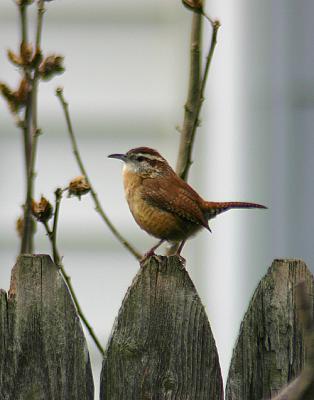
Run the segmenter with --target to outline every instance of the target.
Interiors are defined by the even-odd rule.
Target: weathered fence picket
[[[101,400],[141,399],[146,400],[178,399],[182,400],[195,399],[223,399],[223,387],[217,351],[206,313],[195,288],[179,257],[165,257],[151,258],[139,271],[127,293],[120,309],[104,360],[101,378]]]
[[[306,266],[303,261],[285,260],[275,260],[264,277],[259,284],[254,294],[240,328],[240,333],[233,354],[226,389],[226,400],[254,400],[269,399],[300,373],[304,365],[305,359],[304,333],[299,318],[295,288],[299,283],[304,282],[306,291],[310,296],[313,316],[313,301],[314,295],[313,276]],[[310,397],[301,397],[310,400],[314,400],[314,391]]]
[[[100,386],[100,400],[223,400],[223,388],[217,351],[207,316],[194,286],[179,257],[159,257],[151,258],[141,267],[125,297],[115,323],[103,363]],[[92,400],[94,396],[93,382],[88,351],[79,319],[68,290],[57,268],[47,255],[25,255],[20,257],[12,271],[11,283],[9,293],[0,289],[0,400]],[[312,275],[303,262],[290,260],[275,260],[268,272],[258,285],[242,323],[231,363],[226,390],[226,400],[258,400],[274,398],[280,389],[295,378],[303,370],[303,379],[296,379],[294,387],[275,398],[279,400],[314,400],[314,341],[313,312],[314,286]],[[296,299],[296,285],[301,282],[307,293],[310,328],[303,331]]]
[[[25,255],[19,257],[12,272],[10,289],[7,295],[2,289],[0,296],[0,400],[94,400],[94,391],[90,360],[85,338],[74,306],[70,295],[61,275],[49,256],[43,255]]]

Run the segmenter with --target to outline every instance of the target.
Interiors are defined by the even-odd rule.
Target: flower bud
[[[10,109],[13,113],[15,113],[19,110],[18,109],[13,92],[13,91],[9,86],[2,82],[0,82],[0,91],[3,97],[6,101]]]
[[[22,78],[20,82],[18,89],[14,91],[8,86],[5,84],[0,82],[0,91],[2,95],[7,102],[11,112],[15,114],[26,105],[27,98],[30,91],[30,86],[26,79]]]
[[[9,49],[7,52],[8,57],[11,62],[15,65],[19,67],[28,66],[35,68],[39,65],[42,60],[42,55],[40,50],[38,48],[36,52],[33,51],[33,47],[31,43],[27,43],[23,42],[22,43],[20,47],[20,53],[19,55],[15,53],[11,50]]]
[[[72,196],[76,196],[80,199],[81,196],[89,192],[90,190],[90,186],[86,179],[86,177],[82,175],[83,176],[79,176],[71,180],[71,182],[69,184],[69,188],[68,190],[69,196],[74,195]]]
[[[22,238],[24,229],[24,219],[21,215],[16,221],[16,225],[15,225],[17,233],[20,238]]]
[[[15,54],[12,50],[9,49],[7,52],[8,58],[13,64],[20,67],[22,64],[23,66],[23,61],[20,55]]]
[[[49,56],[48,56],[43,60],[39,66],[39,73],[42,79],[44,80],[48,80],[52,78],[56,75],[61,74],[63,73],[65,69],[63,65],[63,63],[64,57],[57,55],[51,55]]]
[[[23,42],[22,43],[20,47],[20,55],[22,62],[23,65],[30,65],[32,61],[33,55],[33,47],[31,43],[27,43]]]
[[[46,222],[52,217],[53,213],[53,207],[45,197],[41,196],[41,200],[37,203],[36,201],[32,200],[32,213],[35,218],[39,221],[42,222]]]
[[[203,0],[182,0],[183,5],[192,10],[196,12],[202,12],[203,8]]]
[[[25,105],[28,95],[30,91],[31,90],[30,85],[27,80],[23,78],[22,80],[21,78],[20,84],[18,88],[15,93],[16,98],[19,103]]]
[[[40,49],[37,49],[34,54],[31,61],[31,65],[33,68],[37,68],[39,66],[43,59],[43,57],[42,53]]]

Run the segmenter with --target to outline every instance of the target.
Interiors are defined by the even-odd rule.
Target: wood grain
[[[305,339],[297,308],[296,285],[304,280],[306,290],[311,298],[311,312],[313,316],[313,277],[304,262],[295,260],[275,260],[265,276],[259,284],[253,296],[247,312],[241,325],[240,332],[233,354],[226,389],[226,400],[255,400],[268,399],[275,396],[286,384],[299,375],[305,363]]]
[[[101,377],[100,400],[126,400],[135,399],[164,400],[223,399],[222,381],[216,347],[207,316],[196,290],[179,257],[157,257],[150,258],[143,266],[135,278],[124,299],[112,333],[104,360]]]
[[[94,400],[94,392],[92,375],[88,350],[81,326],[68,290],[57,268],[47,255],[23,255],[18,258],[17,263],[12,271],[10,290],[7,295],[4,291],[0,291],[0,400],[57,400],[64,399],[71,400],[82,399]]]

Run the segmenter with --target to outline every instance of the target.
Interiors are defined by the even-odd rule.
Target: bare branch
[[[211,42],[201,83],[199,81],[199,74],[197,71],[200,67],[200,50],[196,51],[196,49],[200,49],[201,43],[201,28],[199,20],[201,19],[202,14],[194,13],[192,27],[191,53],[190,76],[190,80],[188,98],[185,109],[184,125],[183,126],[176,170],[177,173],[182,179],[187,180],[189,169],[192,163],[191,158],[196,130],[199,124],[199,119],[200,113],[204,99],[204,94],[209,71],[217,41],[217,36],[220,25],[219,21],[213,21],[207,17],[207,19],[211,22],[213,30]]]
[[[204,95],[207,79],[217,40],[217,35],[220,24],[218,21],[214,21],[203,13],[197,12],[193,12],[191,33],[190,56],[190,66],[189,85],[187,99],[185,106],[184,120],[182,129],[180,129],[181,134],[176,167],[176,173],[183,179],[187,181],[189,170],[192,164],[192,153],[195,136],[196,131],[199,125],[199,116],[204,99]],[[213,30],[210,47],[207,57],[203,77],[201,77],[201,58],[202,36],[202,18],[203,16],[211,23]],[[167,249],[167,254],[173,254],[177,248],[176,244]]]
[[[28,174],[30,162],[31,144],[31,129],[30,125],[31,99],[31,93],[28,93],[28,99],[27,104],[25,110],[24,119],[22,123],[23,130],[24,134],[24,145],[25,161],[26,181],[28,178]],[[22,48],[27,45],[28,41],[28,29],[27,22],[28,24],[27,15],[27,4],[21,3],[18,5],[20,17],[21,32],[21,36],[20,53]],[[30,85],[31,81],[29,72],[28,67],[24,65],[23,69],[24,77]]]
[[[63,277],[67,285],[79,316],[95,344],[98,349],[103,356],[104,354],[104,350],[92,327],[85,316],[82,310],[79,302],[71,282],[71,278],[66,272],[62,263],[62,259],[58,250],[57,245],[57,230],[59,214],[60,207],[63,191],[60,187],[55,192],[55,210],[54,215],[53,226],[52,231],[49,227],[48,221],[43,221],[44,226],[51,244],[52,248],[54,262],[60,270]]]
[[[142,256],[118,231],[108,217],[104,211],[101,205],[97,194],[92,185],[88,176],[79,152],[78,146],[76,140],[73,129],[68,107],[68,104],[64,98],[63,93],[63,89],[59,88],[55,91],[57,96],[60,101],[65,117],[67,125],[68,131],[70,137],[74,155],[78,164],[79,168],[81,172],[85,177],[90,187],[90,192],[95,204],[95,208],[112,233],[118,240],[136,259],[141,260]]]
[[[27,187],[26,200],[24,206],[24,228],[21,246],[21,253],[33,253],[33,245],[34,225],[31,214],[31,202],[33,197],[35,173],[35,164],[37,149],[37,143],[40,130],[38,129],[37,110],[38,82],[39,75],[38,72],[38,65],[36,65],[34,70],[33,79],[30,78],[29,72],[25,72],[25,76],[31,83],[31,90],[26,107],[24,124],[24,134],[26,165],[28,166],[27,175]],[[44,0],[39,0],[37,10],[37,24],[35,48],[36,53],[40,52],[44,8]],[[25,14],[21,10],[22,26],[22,34],[26,36],[26,29]],[[31,123],[31,136],[30,133],[30,121]]]
[[[201,48],[202,26],[202,15],[198,13],[193,13],[192,20],[190,51],[190,66],[189,85],[187,99],[185,106],[184,120],[182,129],[181,130],[181,138],[180,142],[176,168],[176,172],[181,178],[185,179],[187,176],[188,167],[187,166],[190,158],[188,146],[187,145],[190,141],[191,133],[193,129],[196,112],[197,104],[199,97],[201,81]]]

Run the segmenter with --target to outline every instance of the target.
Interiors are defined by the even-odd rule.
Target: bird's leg
[[[180,257],[182,256],[180,254],[182,250],[186,241],[187,240],[183,240],[180,244],[175,254],[176,255]]]
[[[155,254],[154,252],[165,240],[166,239],[161,239],[156,245],[151,248],[148,252],[144,254],[144,256],[141,260],[141,262],[145,261],[146,259]]]

